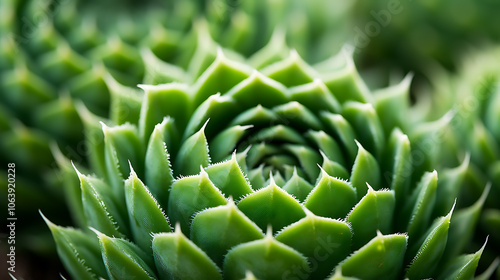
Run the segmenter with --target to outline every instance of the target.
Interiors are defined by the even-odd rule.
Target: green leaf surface
[[[180,225],[176,225],[175,233],[166,233],[156,234],[153,239],[152,249],[153,249],[155,263],[159,273],[160,279],[164,280],[183,279],[187,280],[208,279],[214,280],[223,279],[220,270],[212,260],[199,248],[181,233]]]
[[[363,279],[398,279],[399,274],[403,266],[404,255],[406,251],[408,236],[399,234],[383,235],[379,233],[372,240],[339,264],[337,269],[341,269],[343,275]]]
[[[163,211],[147,188],[140,180],[134,170],[130,166],[131,170],[130,177],[125,182],[125,198],[130,224],[133,239],[135,242],[144,252],[149,253],[151,252],[151,246],[152,238],[151,234],[163,232],[170,232],[171,230],[168,220],[163,212]]]
[[[195,244],[209,255],[214,262],[221,266],[223,262],[225,254],[233,247],[242,243],[248,242],[259,239],[263,239],[264,235],[259,227],[239,210],[230,199],[229,204],[208,209],[196,214],[191,226],[191,239]]]

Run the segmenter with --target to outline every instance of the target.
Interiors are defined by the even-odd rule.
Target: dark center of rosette
[[[229,120],[225,129],[214,132],[213,127],[207,131],[207,138],[210,148],[210,152],[213,162],[229,159],[235,151],[240,161],[244,161],[254,187],[259,188],[263,186],[254,186],[259,180],[252,180],[257,176],[261,176],[266,183],[271,175],[279,185],[287,183],[293,176],[299,176],[311,184],[314,185],[323,167],[330,169],[332,164],[339,169],[344,169],[346,156],[329,133],[325,132],[324,125],[320,118],[321,112],[313,112],[298,102],[293,101],[269,108],[259,105],[244,111]],[[344,178],[348,175],[346,169],[339,172]]]

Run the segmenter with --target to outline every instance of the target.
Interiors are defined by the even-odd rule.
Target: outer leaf
[[[160,279],[164,280],[183,279],[187,280],[208,279],[223,279],[220,270],[212,260],[200,249],[192,242],[182,234],[180,227],[177,223],[175,233],[161,233],[154,236],[152,248],[154,255],[155,263],[159,273]]]
[[[444,269],[440,274],[440,276],[436,279],[457,280],[464,280],[473,278],[480,259],[483,252],[486,246],[487,239],[482,248],[473,254],[465,255],[457,257],[450,262]]]
[[[82,198],[82,202],[85,215],[89,225],[110,236],[125,237],[128,232],[128,220],[126,220],[126,210],[124,205],[117,203],[114,196],[111,192],[110,187],[100,180],[96,178],[89,177],[81,174],[77,171],[81,186]]]
[[[148,85],[139,85],[145,92],[144,99],[142,103],[140,119],[139,118],[140,135],[144,142],[149,141],[149,136],[157,123],[161,122],[165,116],[169,116],[175,120],[175,124],[178,131],[182,131],[187,124],[192,110],[191,99],[188,93],[188,88],[185,84],[172,83],[168,84],[154,86]]]
[[[147,188],[144,185],[137,176],[137,175],[130,166],[131,172],[130,177],[125,182],[125,195],[132,235],[135,242],[144,252],[149,253],[151,252],[151,246],[152,238],[151,234],[171,231],[169,223],[162,210]]]
[[[368,185],[368,192],[351,211],[347,216],[346,221],[350,223],[354,232],[353,241],[353,248],[355,249],[359,248],[365,244],[375,236],[379,230],[383,233],[391,232],[395,202],[394,192],[382,190],[380,191],[375,191]]]
[[[239,210],[230,199],[229,204],[205,210],[197,214],[193,220],[191,228],[191,240],[210,256],[212,260],[219,265],[222,265],[224,257],[228,250],[237,245],[243,243],[263,238],[264,235],[259,227]]]
[[[100,256],[100,251],[98,241],[94,236],[90,236],[79,230],[57,226],[51,222],[44,216],[40,213],[50,229],[55,240],[59,256],[67,271],[76,279],[97,279],[97,277],[104,277],[106,274],[106,270]]]
[[[445,249],[447,241],[449,225],[453,209],[452,209],[447,216],[439,218],[435,222],[430,228],[428,232],[425,236],[425,240],[417,243],[421,245],[406,272],[405,277],[412,279],[421,279],[433,276],[433,274]],[[409,248],[410,255],[413,255],[413,249]]]
[[[109,237],[97,231],[95,231],[99,238],[103,261],[106,267],[110,279],[156,279],[155,275],[150,266],[153,264],[151,256],[143,252],[134,244],[122,239]]]
[[[208,175],[202,168],[200,175],[192,176],[179,179],[173,183],[170,193],[167,213],[172,223],[179,223],[184,232],[188,232],[191,218],[197,212],[209,207],[215,207],[221,205],[225,205],[227,202],[220,190],[216,188],[210,180]]]
[[[252,271],[257,278],[262,280],[287,279],[294,279],[290,277],[297,276],[301,278],[307,279],[309,275],[309,267],[307,263],[307,259],[298,252],[291,248],[277,241],[271,235],[269,231],[266,238],[238,245],[229,251],[224,260],[224,276],[230,279],[241,279],[245,277],[246,271]]]
[[[166,145],[164,136],[168,128],[169,119],[164,119],[162,123],[156,126],[150,138],[146,153],[144,164],[148,168],[145,168],[145,180],[148,188],[161,206],[166,207],[168,204],[169,190],[173,180],[173,176],[169,154]]]
[[[382,235],[380,233],[367,244],[350,256],[340,264],[337,269],[341,269],[343,275],[360,278],[361,279],[397,279],[403,265],[404,255],[406,251],[407,243],[407,236],[398,234],[386,235]]]
[[[316,216],[309,211],[306,211],[307,215],[306,217],[287,227],[276,235],[277,240],[295,249],[305,255],[308,259],[311,270],[310,279],[323,279],[331,273],[331,268],[348,256],[351,251],[351,230],[348,224],[343,222],[326,218]]]

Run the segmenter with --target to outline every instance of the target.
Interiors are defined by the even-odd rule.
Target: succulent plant
[[[90,170],[74,167],[61,155],[57,156],[62,172],[67,175],[65,190],[81,229],[61,227],[45,219],[54,237],[61,260],[74,279],[131,279],[357,279],[423,279],[470,279],[474,274],[484,247],[474,253],[462,255],[470,239],[487,192],[471,207],[454,211],[455,191],[461,180],[463,166],[443,172],[440,179],[422,150],[432,131],[427,124],[416,125],[406,118],[409,112],[408,89],[410,76],[396,86],[371,93],[359,76],[350,56],[343,53],[315,66],[305,63],[296,52],[259,70],[228,58],[219,50],[213,63],[191,84],[173,82],[159,85],[141,85],[144,94],[131,90],[129,95],[118,95],[117,113],[112,120],[101,120],[84,108],[80,108],[90,153]]]
[[[346,35],[344,25],[336,24],[344,20],[349,4],[337,4],[335,9],[319,10],[317,5],[306,6],[300,1],[245,1],[240,3],[221,1],[129,1],[17,0],[0,1],[0,137],[0,175],[5,175],[7,163],[15,162],[17,175],[17,215],[25,221],[17,227],[18,250],[27,250],[48,255],[55,250],[50,242],[51,236],[44,231],[35,235],[36,225],[45,227],[36,210],[41,209],[59,223],[68,224],[70,220],[67,211],[61,211],[65,198],[60,191],[61,177],[58,176],[55,156],[60,152],[75,162],[87,166],[87,149],[84,144],[83,125],[77,105],[80,101],[94,114],[106,118],[116,113],[112,95],[122,94],[120,84],[135,86],[139,83],[153,84],[174,81],[190,82],[198,77],[214,59],[217,44],[232,49],[235,57],[250,56],[268,42],[275,32],[273,41],[286,40],[313,60],[331,52],[333,46],[340,46],[344,40],[338,38]],[[296,19],[297,9],[309,11],[291,24],[291,14]],[[0,181],[0,193],[7,193],[7,180]],[[273,2],[273,14],[266,8]],[[273,32],[279,24],[280,31]]]
[[[487,182],[491,183],[491,189],[485,202],[485,206],[482,212],[476,234],[476,243],[485,236],[490,236],[491,244],[485,252],[485,259],[500,258],[500,210],[499,203],[500,199],[499,168],[500,156],[498,152],[500,141],[498,130],[499,112],[498,102],[500,95],[499,87],[500,77],[500,48],[496,46],[490,46],[479,51],[467,53],[460,66],[458,73],[450,73],[436,67],[432,73],[433,89],[434,95],[430,96],[425,105],[429,110],[426,118],[433,119],[447,111],[453,113],[453,119],[444,126],[441,145],[443,153],[440,157],[442,166],[454,165],[458,158],[463,157],[466,153],[470,154],[470,166],[466,172],[465,182],[460,195],[460,207],[472,204],[475,199],[481,195]],[[500,269],[497,273],[497,278],[500,277]],[[439,99],[439,103],[434,102]]]

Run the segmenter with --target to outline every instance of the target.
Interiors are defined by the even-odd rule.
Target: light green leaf
[[[355,249],[359,248],[365,244],[375,236],[376,236],[378,231],[385,233],[392,232],[392,228],[394,213],[395,201],[394,192],[386,190],[374,191],[368,184],[368,192],[358,203],[347,216],[346,221],[350,223],[353,230],[353,248]]]
[[[329,217],[335,219],[340,218],[344,218],[349,212],[355,204],[357,200],[356,190],[346,181],[332,177],[323,170],[321,170],[321,176],[317,184],[306,199],[304,203],[304,206],[316,215],[324,217]]]
[[[363,148],[360,143],[356,141],[358,148],[358,153],[355,160],[351,173],[350,181],[356,190],[358,199],[362,197],[367,193],[367,183],[371,186],[376,189],[380,188],[381,181],[380,176],[380,169],[377,161],[368,151]]]
[[[210,279],[223,279],[220,270],[216,265],[206,254],[191,241],[182,234],[180,227],[177,223],[175,232],[171,233],[162,233],[154,235],[152,248],[154,255],[155,263],[159,273],[160,279],[165,280],[182,279],[187,280]]]
[[[269,224],[277,231],[294,222],[306,216],[300,203],[282,189],[276,185],[272,177],[269,185],[247,196],[240,201],[237,206],[242,212],[259,226],[263,230],[265,230]]]
[[[421,279],[431,277],[436,269],[438,265],[446,246],[451,216],[452,216],[453,208],[452,208],[448,215],[437,219],[422,238],[426,238],[421,242],[412,242],[415,243],[409,250],[409,256],[413,256],[415,251],[413,248],[419,244],[421,245],[407,270],[405,276],[410,279]]]
[[[264,75],[279,82],[288,87],[291,87],[306,84],[312,82],[314,78],[317,74],[315,70],[302,60],[296,50],[291,50],[288,58],[274,63],[261,70]]]
[[[243,243],[263,238],[264,235],[259,227],[251,220],[242,213],[235,205],[230,197],[229,204],[208,209],[196,214],[191,226],[191,240],[211,257],[212,260],[219,265],[222,265],[224,257],[228,250],[237,245]]]
[[[339,103],[331,93],[321,79],[315,79],[310,83],[299,86],[293,87],[289,89],[290,99],[298,102],[306,107],[314,113],[318,115],[320,111],[325,111],[335,113],[339,113],[341,109]]]
[[[144,184],[140,180],[131,165],[131,170],[130,177],[125,182],[125,197],[133,240],[144,252],[149,253],[151,252],[151,246],[152,238],[151,233],[170,232],[171,230],[168,220],[164,215],[163,211]]]
[[[241,244],[231,249],[226,256],[224,262],[224,276],[230,279],[240,279],[244,278],[247,271],[252,271],[255,276],[259,279],[265,280],[286,279],[296,276],[307,279],[309,275],[310,269],[308,265],[307,260],[304,256],[295,250],[275,240],[271,234],[271,230],[269,230],[265,238],[246,243]]]
[[[153,265],[153,261],[152,257],[144,252],[134,244],[126,240],[118,238],[113,238],[94,230],[97,235],[98,236],[102,254],[102,258],[109,276],[112,280],[127,279],[156,279],[154,272],[151,268]]]
[[[336,269],[340,268],[343,275],[367,280],[372,279],[398,279],[400,273],[403,266],[403,261],[407,246],[408,236],[400,234],[383,235],[379,232],[372,240],[350,256],[340,264]]]
[[[235,199],[238,200],[244,196],[253,192],[253,191],[250,185],[238,164],[235,152],[230,160],[212,165],[211,165],[205,169],[210,179],[215,186],[227,197],[231,196]]]
[[[292,100],[291,102],[281,105],[274,107],[273,110],[280,118],[284,124],[291,126],[299,130],[304,131],[310,129],[316,130],[320,130],[322,126],[321,122],[319,120],[309,109],[298,102]]]
[[[168,116],[174,119],[176,128],[178,131],[182,131],[187,124],[192,111],[191,98],[189,95],[187,86],[183,84],[173,83],[166,84],[153,86],[154,85],[139,85],[145,92],[142,104],[139,122],[139,129],[141,138],[144,142],[148,142],[150,135],[156,124],[161,122],[166,116]]]
[[[51,231],[57,247],[57,251],[62,262],[67,271],[72,275],[78,277],[75,279],[95,279],[106,276],[106,270],[101,258],[98,240],[95,236],[91,236],[77,229],[60,227],[54,224],[50,221],[40,212],[40,213]]]
[[[314,187],[308,182],[304,179],[298,175],[296,167],[294,165],[293,169],[293,173],[289,180],[287,181],[283,187],[283,191],[284,190],[288,193],[294,196],[301,202],[303,202],[307,197],[311,191]]]
[[[311,271],[310,279],[323,279],[330,274],[333,267],[349,255],[351,251],[351,228],[347,223],[327,218],[320,217],[315,215],[309,211],[305,211],[308,216],[285,228],[276,235],[276,240],[285,244],[293,248],[307,257],[310,265]]]
[[[210,154],[215,163],[221,161],[225,158],[235,150],[239,142],[248,132],[252,127],[251,125],[243,126],[239,125],[235,125],[228,128],[224,130],[218,134],[210,141],[209,146]]]
[[[201,166],[206,168],[211,162],[208,144],[207,140],[205,136],[205,128],[208,123],[208,120],[203,127],[196,133],[194,134],[185,141],[183,143],[179,150],[177,157],[175,161],[174,170],[175,174],[190,175],[196,174]]]
[[[191,176],[182,178],[174,182],[171,187],[167,212],[170,219],[171,223],[179,223],[183,231],[187,233],[189,231],[191,219],[195,213],[204,209],[221,205],[225,205],[227,202],[220,190],[211,182],[207,173],[202,169],[200,175]]]
[[[154,130],[150,138],[146,153],[144,164],[148,168],[145,168],[145,181],[149,189],[161,206],[165,207],[168,205],[169,189],[174,179],[171,165],[170,156],[166,148],[165,138],[170,138],[171,134],[169,130],[171,122],[169,118],[165,118],[162,123],[156,125]]]
[[[338,145],[341,145],[341,149],[344,150],[347,165],[352,165],[356,156],[357,150],[355,141],[356,137],[355,133],[352,127],[346,119],[342,115],[329,113],[330,112],[321,112],[321,119],[325,125],[327,131],[325,131],[336,138],[334,139],[339,139]],[[345,167],[348,168],[348,166]]]

